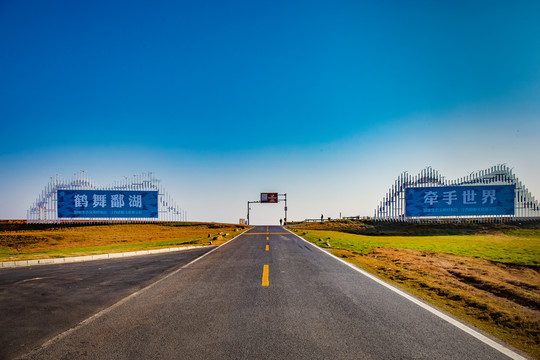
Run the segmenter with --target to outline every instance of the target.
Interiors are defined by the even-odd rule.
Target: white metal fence
[[[58,175],[51,177],[49,182],[38,197],[27,211],[27,219],[28,223],[67,223],[79,222],[102,223],[112,223],[119,222],[124,223],[153,222],[186,221],[187,217],[187,212],[179,207],[172,197],[164,190],[159,181],[151,172],[144,173],[127,177],[125,175],[123,180],[116,181],[111,184],[103,186],[96,185],[93,179],[83,170],[78,173],[74,174],[71,179],[65,179]],[[131,191],[158,191],[158,218],[73,218],[63,219],[58,218],[58,205],[57,190],[108,190]]]
[[[397,178],[380,203],[374,213],[374,220],[391,221],[418,221],[424,222],[443,221],[459,222],[466,219],[484,222],[499,221],[508,221],[530,219],[536,219],[540,217],[540,204],[523,184],[505,164],[494,166],[455,180],[448,180],[436,170],[430,167],[426,167],[417,175],[413,176],[404,172]],[[498,215],[464,216],[451,217],[447,216],[435,217],[405,217],[405,188],[411,187],[460,186],[458,185],[515,185],[514,215]]]

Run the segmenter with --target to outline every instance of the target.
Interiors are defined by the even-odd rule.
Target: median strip
[[[131,252],[127,252],[109,253],[92,255],[82,256],[66,257],[43,259],[24,260],[0,262],[0,268],[5,268],[26,267],[40,265],[62,264],[67,263],[81,262],[98,260],[113,259],[127,257],[173,252],[197,249],[207,247],[209,246],[185,246],[183,247],[166,248],[146,250],[142,250]]]

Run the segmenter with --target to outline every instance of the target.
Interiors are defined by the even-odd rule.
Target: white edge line
[[[440,318],[453,325],[491,347],[513,359],[518,360],[527,360],[527,359],[508,348],[494,341],[481,333],[449,316],[427,304],[399,289],[375,276],[352,264],[334,255],[320,247],[306,240],[300,236],[287,229],[283,228],[300,239],[351,268],[356,271],[389,289],[419,306]]]
[[[239,234],[233,238],[196,258],[166,276],[131,294],[107,308],[102,310],[77,324],[77,325],[61,333],[50,339],[35,349],[17,358],[18,359],[22,359],[33,355],[45,349],[49,346],[81,328],[87,325],[130,300],[131,299],[148,290],[156,285],[181,271],[189,266],[205,257],[211,253],[228,244],[245,233],[244,231],[243,233]]]

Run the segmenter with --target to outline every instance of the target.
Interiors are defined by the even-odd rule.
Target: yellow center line
[[[264,265],[263,268],[262,282],[262,286],[265,287],[269,286],[269,265]]]
[[[266,245],[266,251],[269,251],[269,245]]]
[[[270,234],[274,235],[278,234],[283,235],[290,235],[290,233],[245,233],[241,235],[268,235]]]
[[[269,237],[267,236],[266,240],[269,240]]]

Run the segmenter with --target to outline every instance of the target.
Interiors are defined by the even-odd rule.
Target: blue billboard
[[[58,208],[58,218],[158,218],[158,191],[131,191],[109,190],[57,190]]]
[[[405,194],[406,201],[405,206],[405,217],[446,216],[475,216],[498,215],[514,215],[515,185],[476,185],[474,186],[419,187],[415,187],[407,188]]]

